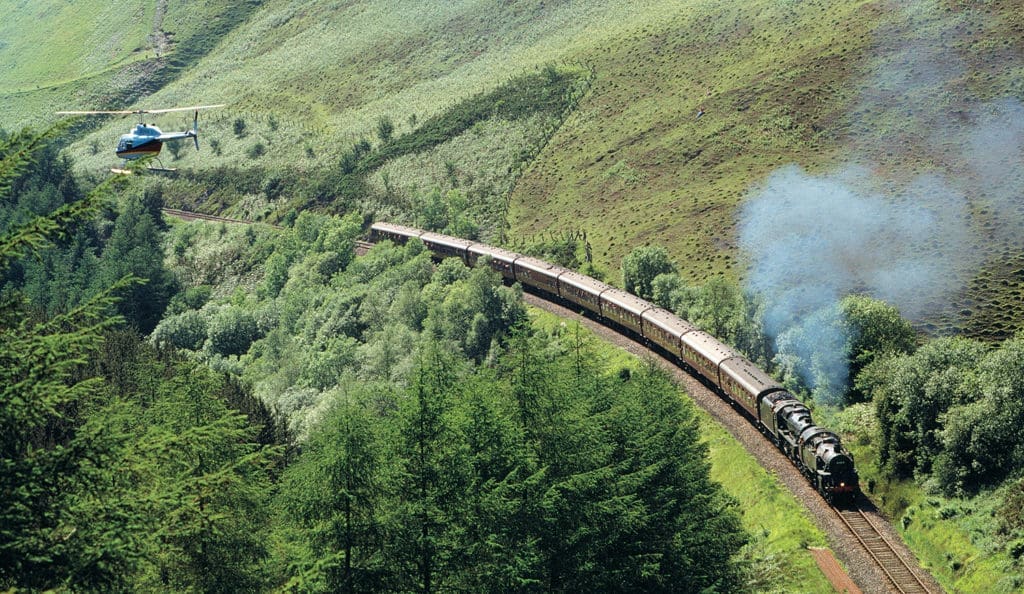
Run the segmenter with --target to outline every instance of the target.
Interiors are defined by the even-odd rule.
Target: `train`
[[[830,504],[837,505],[853,501],[859,491],[859,479],[852,455],[843,445],[838,435],[814,424],[809,408],[769,375],[730,346],[672,313],[628,292],[572,270],[502,248],[460,238],[385,222],[377,222],[371,226],[369,240],[375,243],[385,239],[401,245],[415,238],[422,242],[436,259],[455,257],[472,267],[484,262],[510,283],[520,283],[524,288],[565,303],[600,321],[624,331],[669,356],[678,364],[703,378],[704,382],[742,411],[747,418],[782,451]]]

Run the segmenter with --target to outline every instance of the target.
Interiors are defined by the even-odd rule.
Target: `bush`
[[[390,117],[386,116],[381,116],[377,121],[377,135],[381,142],[386,143],[391,140],[394,130],[394,124]]]
[[[645,299],[654,299],[653,282],[655,278],[662,274],[676,273],[676,268],[665,249],[659,246],[643,246],[632,250],[622,261],[622,272],[625,289]]]
[[[222,309],[210,320],[208,330],[208,345],[211,352],[222,355],[240,355],[247,352],[252,342],[258,338],[258,328],[254,316],[250,313],[239,308],[230,306]]]
[[[201,348],[207,337],[207,322],[205,318],[200,312],[193,310],[187,310],[179,314],[163,319],[154,330],[151,340],[158,346],[172,346],[180,349],[197,350]]]

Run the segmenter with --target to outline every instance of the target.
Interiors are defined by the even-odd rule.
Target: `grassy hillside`
[[[154,9],[152,2],[125,2],[117,4],[89,0],[71,3],[55,0],[44,0],[37,2],[4,2],[2,7],[5,17],[0,25],[0,61],[3,65],[2,89],[5,93],[30,91],[44,87],[59,86],[78,79],[92,77],[129,62],[144,58],[152,28]]]
[[[791,163],[819,176],[853,166],[865,168],[881,196],[908,193],[922,174],[941,177],[949,193],[966,198],[968,219],[963,222],[972,257],[956,264],[970,281],[951,299],[937,304],[915,321],[937,333],[960,331],[996,338],[1021,328],[1021,244],[1015,231],[1023,219],[1018,204],[1024,183],[1019,152],[1024,144],[1018,129],[1007,133],[1006,150],[996,144],[978,161],[990,139],[980,137],[994,101],[1024,101],[1024,17],[1015,3],[995,1],[978,6],[952,2],[920,2],[898,8],[879,2],[761,2],[726,6],[695,3],[586,50],[585,58],[598,72],[591,92],[521,179],[512,200],[512,235],[581,228],[588,231],[598,264],[616,273],[621,258],[638,244],[656,243],[667,247],[690,279],[699,281],[719,273],[742,278],[750,262],[738,248],[741,209],[771,173]],[[915,249],[928,256],[929,241]],[[934,199],[926,192],[910,201]],[[871,255],[885,259],[884,247]]]
[[[61,110],[123,109],[173,81],[217,45],[228,32],[243,22],[257,6],[257,1],[235,2],[212,0],[200,3],[124,0],[115,2],[43,0],[31,3],[14,0],[0,0],[0,10],[5,16],[0,28],[0,128],[16,129],[26,125],[45,126],[55,118],[53,112]],[[84,144],[88,154],[97,154],[98,147],[111,148],[117,137],[106,134]],[[122,132],[129,125],[118,119],[117,129]]]
[[[448,147],[388,160],[366,177],[373,192],[387,194],[400,175],[406,191],[454,188],[452,170],[490,184],[489,197],[507,198],[509,237],[586,230],[596,264],[616,279],[620,259],[637,244],[664,244],[692,281],[720,274],[743,278],[752,257],[738,249],[741,208],[774,171],[791,163],[816,176],[859,165],[882,195],[905,193],[921,174],[937,174],[968,202],[969,250],[977,253],[955,271],[966,275],[963,290],[939,303],[917,322],[939,334],[960,330],[987,337],[1003,337],[1021,326],[1024,247],[1012,231],[1024,212],[992,208],[987,197],[997,192],[1008,205],[1020,204],[1021,166],[1012,167],[1020,139],[1005,152],[1011,178],[994,186],[966,149],[993,100],[1024,101],[1024,17],[1012,0],[973,4],[943,0],[907,3],[756,0],[728,5],[707,1],[538,0],[433,2],[405,0],[390,3],[269,0],[239,4],[221,2],[84,4],[35,3],[32,13],[16,4],[17,20],[4,23],[0,56],[20,58],[0,84],[0,126],[44,121],[55,108],[105,106],[117,100],[147,106],[226,102],[229,107],[203,114],[203,152],[184,150],[168,164],[196,174],[167,186],[200,202],[221,191],[200,180],[228,171],[251,182],[243,191],[221,195],[207,205],[272,216],[276,210],[310,206],[263,191],[268,181],[317,177],[337,168],[344,153],[365,139],[376,145],[375,129],[382,116],[393,122],[395,136],[414,133],[420,124],[549,64],[581,64],[594,73],[591,85],[571,116],[556,128],[493,119]],[[82,168],[100,175],[114,163],[111,147],[130,120],[104,121],[70,148]],[[25,48],[45,46],[60,30],[91,50],[68,61],[42,51],[24,56]],[[165,129],[183,129],[189,116],[177,114],[152,118]],[[350,205],[338,190],[339,209]],[[152,58],[161,39],[163,57]],[[26,27],[32,17],[45,26]]]
[[[137,79],[145,60],[154,57],[149,38],[153,30],[153,3],[137,1],[113,3],[93,0],[71,3],[55,0],[28,2],[5,0],[0,3],[0,10],[5,15],[0,24],[0,127],[11,129],[30,124],[40,126],[53,119],[52,111],[79,108],[79,101],[88,104],[99,98],[103,91],[119,84],[130,85],[129,79]]]
[[[520,1],[500,4],[478,0],[443,3],[404,1],[383,6],[372,2],[263,2],[244,24],[225,36],[214,50],[175,82],[145,100],[146,105],[226,102],[229,106],[199,122],[209,138],[222,138],[220,154],[182,155],[182,167],[215,167],[243,160],[257,141],[270,148],[260,162],[272,166],[299,166],[306,170],[334,163],[346,146],[364,136],[372,139],[377,118],[388,115],[396,124],[396,133],[411,130],[410,117],[423,121],[467,97],[490,90],[510,78],[583,52],[572,49],[617,34],[643,19],[646,9],[658,3]],[[87,148],[94,140],[87,136],[75,151],[88,169],[109,166],[109,155],[92,156]],[[107,144],[127,125],[122,121],[106,124],[94,135]],[[186,118],[180,115],[157,120],[165,128],[182,125]],[[232,134],[235,120],[246,121],[246,133],[241,139]],[[183,47],[176,37],[172,54]]]

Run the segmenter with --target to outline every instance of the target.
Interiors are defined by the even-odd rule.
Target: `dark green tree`
[[[1024,422],[1024,409],[1020,405],[1024,395],[1024,336],[1018,335],[1002,344],[1000,348],[987,354],[977,367],[976,401],[951,408],[945,417],[945,424],[941,435],[943,450],[935,459],[935,473],[941,485],[948,494],[972,494],[982,487],[1000,482],[1024,463],[1024,440],[1020,428]]]
[[[542,567],[535,526],[538,512],[533,503],[543,476],[525,433],[516,421],[516,407],[509,385],[484,369],[464,382],[463,396],[457,404],[456,422],[467,447],[470,473],[462,504],[463,512],[458,520],[466,544],[459,550],[461,571],[458,582],[461,589],[478,592],[539,591]]]
[[[110,292],[127,287],[129,281],[121,280],[76,308],[48,320],[35,317],[16,294],[8,291],[0,302],[0,518],[0,588],[66,588],[88,590],[124,588],[124,577],[135,561],[137,546],[130,525],[138,519],[112,505],[105,508],[99,504],[110,494],[111,474],[103,465],[116,445],[114,436],[91,430],[78,415],[96,399],[102,385],[99,379],[85,371],[85,362],[100,349],[103,330],[118,322],[106,314],[114,300]],[[8,226],[0,239],[0,273],[27,253],[36,252],[67,236],[70,227],[96,216],[109,198],[110,182],[101,185],[79,201],[65,202],[52,211]],[[0,141],[0,199],[8,201],[36,151],[55,135],[55,129],[39,134],[24,132]]]
[[[457,343],[466,355],[477,361],[483,360],[490,350],[493,341],[500,340],[508,329],[525,319],[526,313],[521,301],[521,289],[504,287],[499,275],[488,267],[479,267],[469,271],[466,277],[446,285],[446,268],[440,267],[433,283],[444,287],[447,293],[441,302],[430,308],[424,326],[428,333],[439,339]],[[459,275],[466,274],[463,265],[456,259],[450,259],[451,265]]]
[[[929,342],[911,355],[894,355],[876,359],[859,373],[856,380],[856,388],[872,398],[879,421],[880,440],[879,455],[884,467],[894,476],[906,478],[916,475],[925,477],[930,474],[933,462],[943,449],[941,434],[944,424],[942,419],[952,407],[967,404],[977,397],[976,370],[985,352],[983,345],[965,338],[944,338]]]
[[[407,395],[399,404],[395,457],[401,461],[396,478],[395,498],[387,520],[386,559],[393,572],[388,588],[426,593],[458,588],[457,578],[463,569],[460,558],[465,542],[456,528],[463,513],[463,496],[469,481],[466,449],[455,428],[452,413],[459,373],[456,359],[442,351],[440,345],[429,345],[421,352]]]
[[[878,357],[896,354],[904,354],[913,352],[917,345],[917,337],[910,323],[900,315],[896,308],[880,300],[858,295],[849,295],[840,302],[840,307],[843,330],[848,339],[848,345],[850,377],[854,379],[854,384],[846,397],[847,404],[867,400],[867,395],[859,391],[856,386],[856,378],[862,369]]]
[[[383,559],[385,499],[391,466],[386,456],[382,421],[351,394],[346,394],[330,412],[312,435],[300,458],[284,475],[278,504],[285,515],[283,523],[297,527],[295,533],[308,549],[308,556],[293,562],[298,571],[287,587],[293,590],[335,592],[382,591],[387,570]]]
[[[173,279],[164,266],[159,227],[141,200],[130,197],[115,221],[113,231],[100,256],[99,269],[95,282],[97,287],[108,286],[115,279],[128,275],[143,279],[144,283],[134,286],[119,304],[120,312],[130,324],[134,325],[144,333],[150,333],[159,321],[171,297],[174,288]]]
[[[135,442],[135,451],[124,454],[145,502],[152,527],[150,550],[137,583],[141,589],[216,592],[255,591],[264,580],[260,569],[267,556],[265,532],[268,524],[269,469],[281,454],[280,448],[260,445],[256,439],[261,428],[251,425],[245,415],[229,407],[223,397],[225,381],[207,368],[190,363],[173,363],[161,374],[168,378],[159,384],[155,400],[144,408],[137,401],[129,404],[133,414],[121,417]]]

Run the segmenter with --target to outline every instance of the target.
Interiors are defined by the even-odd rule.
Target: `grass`
[[[3,75],[0,79],[0,94],[17,93],[58,86],[103,73],[115,66],[144,58],[153,21],[153,3],[136,0],[117,4],[92,0],[70,3],[60,0],[42,0],[29,3],[4,0],[0,5],[5,17],[0,23],[0,64],[4,64]]]
[[[1015,485],[1015,480],[997,491],[987,491],[966,499],[945,497],[929,493],[914,481],[889,479],[882,475],[877,466],[878,453],[873,438],[874,431],[870,403],[850,408],[825,422],[840,431],[854,455],[866,494],[892,522],[922,563],[948,592],[981,592],[1002,593],[1019,592],[1024,585],[1024,569],[1009,556],[1006,544],[999,535],[996,511],[1004,499],[1005,491]]]
[[[857,52],[858,40],[852,35],[839,46],[832,40],[835,20],[868,27],[858,15],[861,2],[838,6],[807,2],[798,10],[776,2],[756,2],[730,8],[693,3],[664,21],[650,25],[596,50],[598,76],[591,93],[568,124],[550,143],[551,150],[527,172],[514,195],[513,233],[582,224],[595,239],[595,257],[611,270],[634,245],[650,243],[664,244],[683,266],[683,274],[695,282],[722,271],[738,277],[740,261],[735,244],[735,213],[750,186],[782,163],[799,161],[814,167],[828,162],[832,151],[823,149],[828,136],[842,134],[830,119],[843,110],[844,96],[823,93],[826,81],[839,88],[845,87],[856,60],[826,55]],[[612,171],[625,163],[643,183],[628,184]],[[562,135],[575,137],[571,144],[560,141]],[[797,38],[803,47],[785,42]],[[699,106],[707,113],[696,119]],[[614,118],[596,117],[608,113]]]
[[[804,507],[771,475],[719,424],[706,413],[694,405],[702,438],[709,446],[712,479],[721,484],[729,495],[736,499],[742,512],[742,524],[753,537],[743,553],[746,560],[753,563],[752,574],[755,578],[758,591],[783,591],[791,594],[830,592],[832,588],[807,550],[808,546],[826,547],[825,536],[813,523]],[[609,370],[640,368],[642,361],[624,350],[598,340],[586,329],[581,329],[586,341]],[[568,323],[552,314],[531,308],[530,313],[534,327],[553,334],[577,331],[575,323]]]

